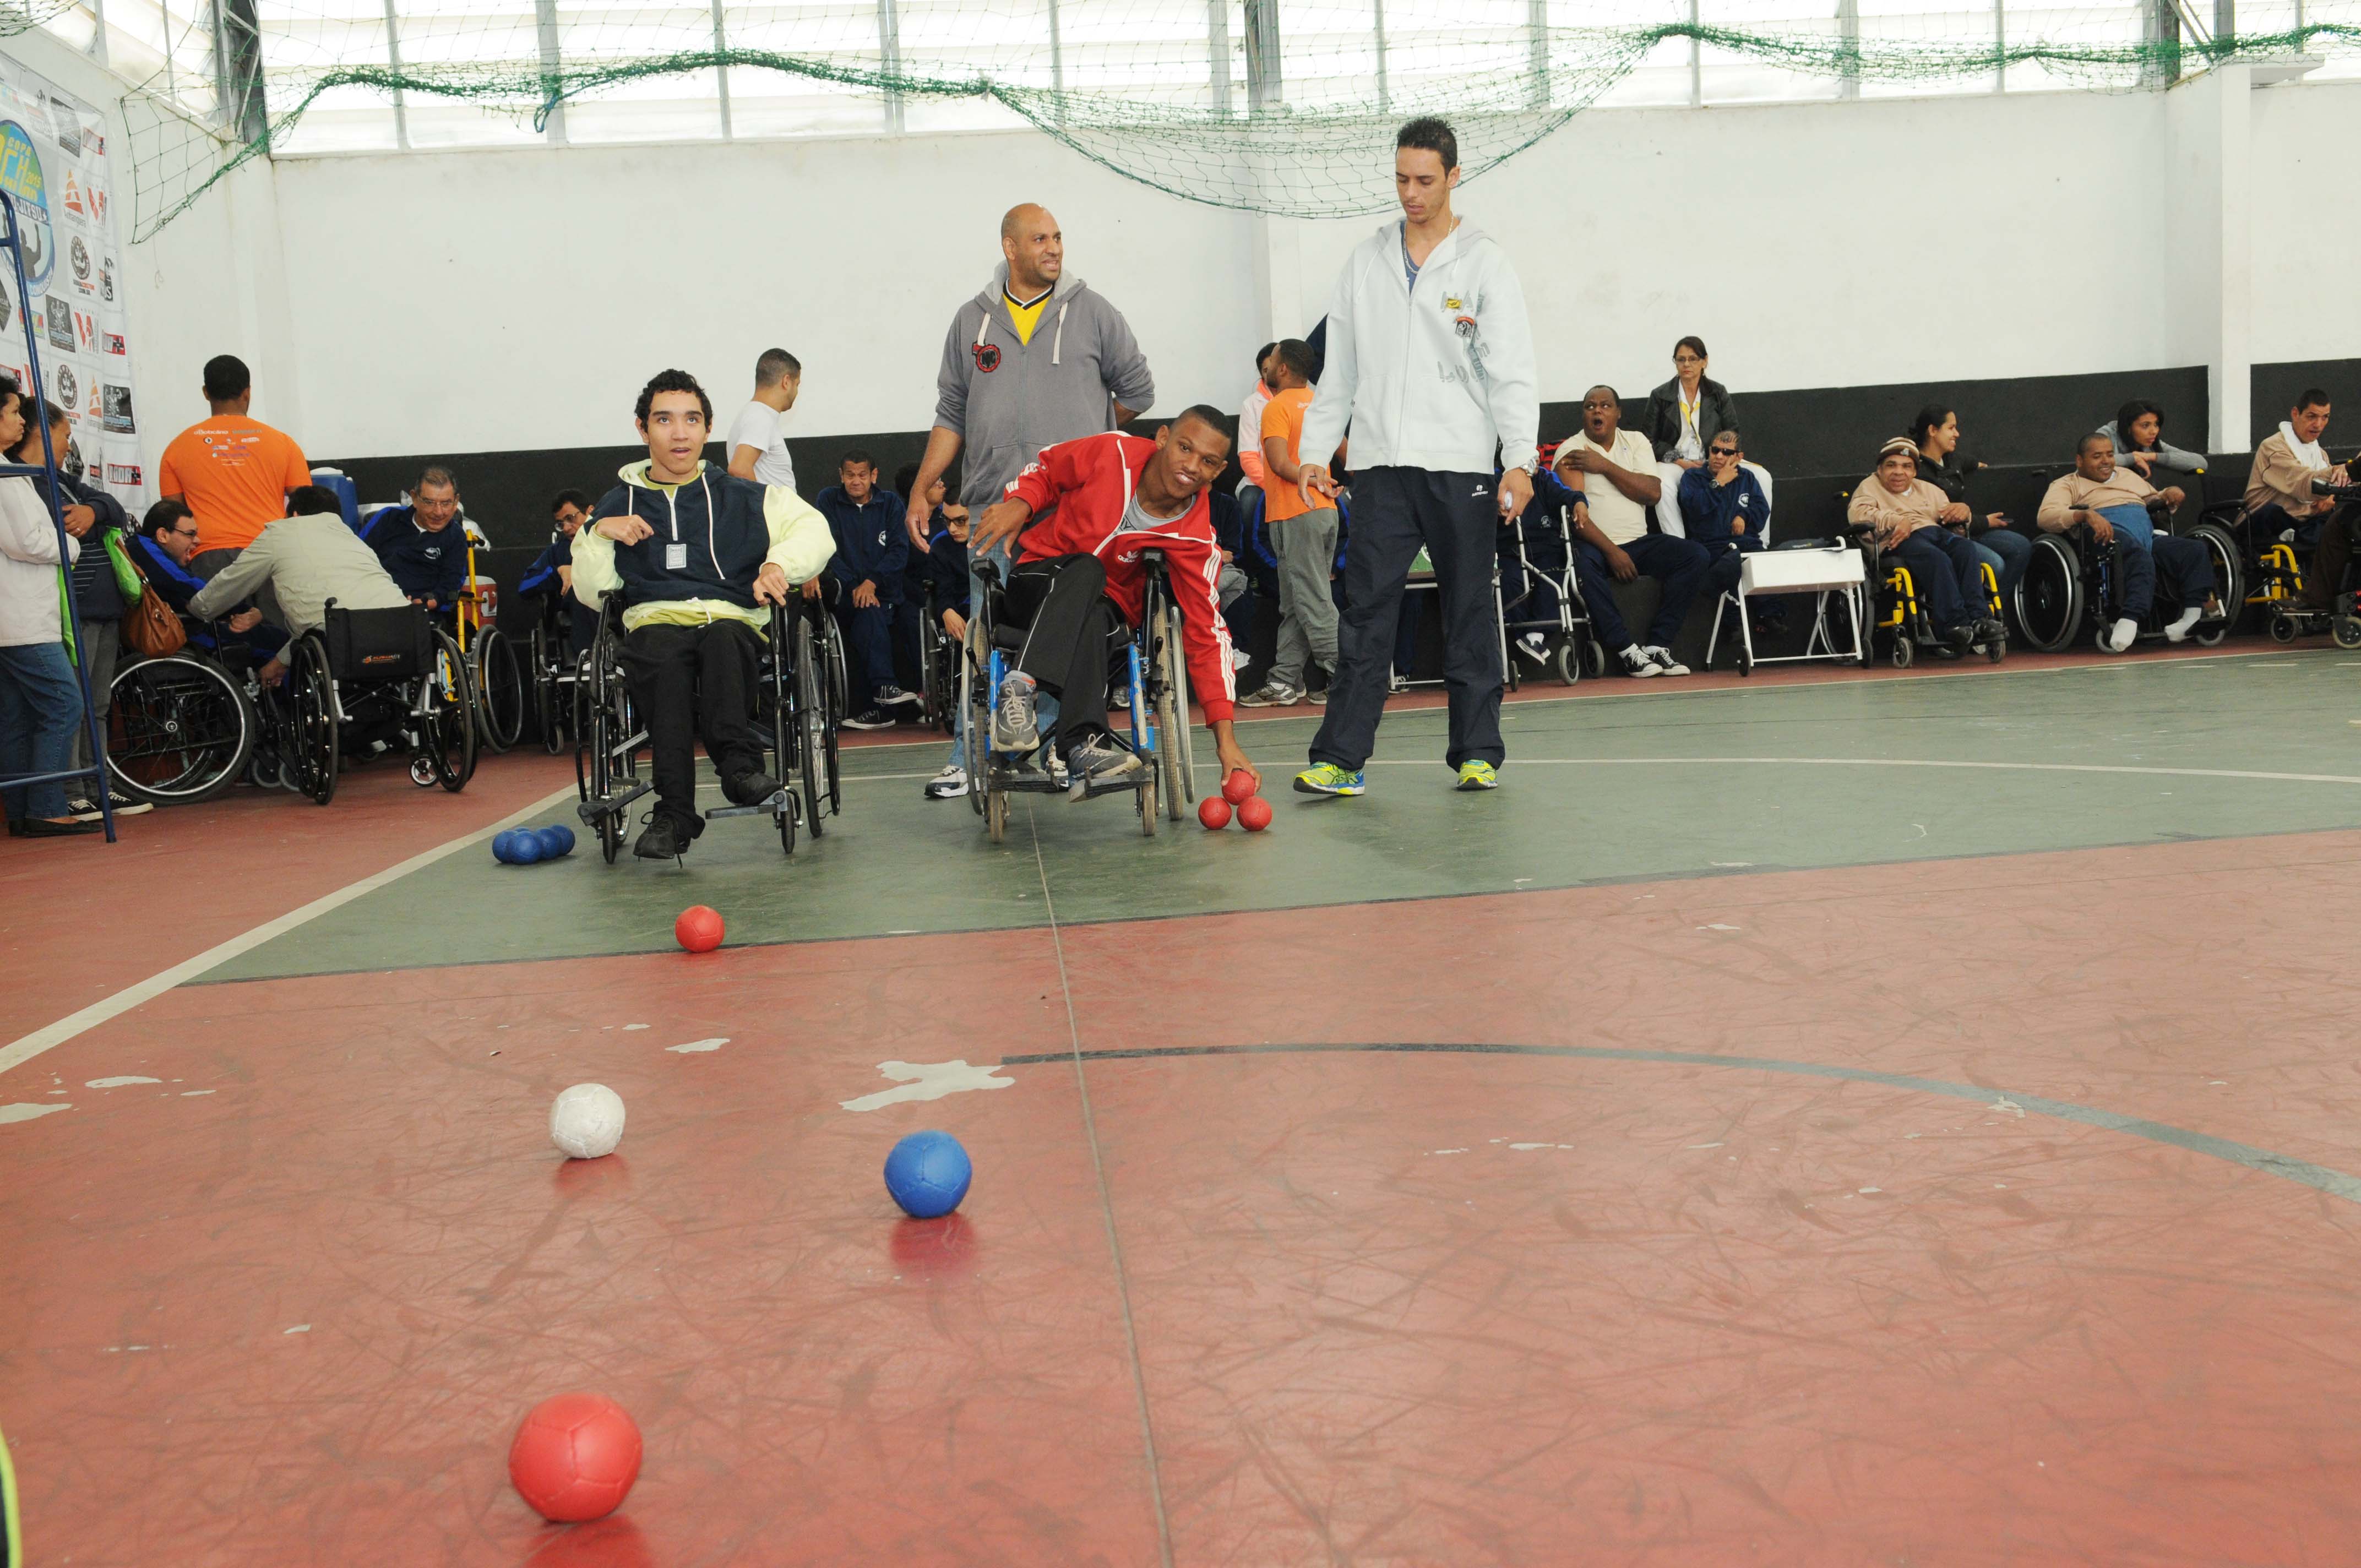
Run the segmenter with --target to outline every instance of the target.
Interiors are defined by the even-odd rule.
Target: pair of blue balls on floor
[[[572,829],[561,824],[537,828],[517,828],[506,830],[495,836],[491,846],[496,861],[505,864],[530,864],[547,860],[555,860],[572,851],[576,841]]]

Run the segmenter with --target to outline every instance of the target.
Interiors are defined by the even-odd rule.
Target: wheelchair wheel
[[[2042,534],[2033,539],[2031,554],[2015,590],[2017,619],[2028,643],[2038,652],[2052,653],[2062,652],[2071,644],[2082,620],[2085,596],[2081,559],[2072,544],[2056,534]]]
[[[2234,631],[2245,608],[2245,574],[2239,547],[2234,534],[2225,527],[2209,521],[2197,524],[2187,535],[2204,543],[2211,559],[2218,594],[2225,612],[2225,619],[2211,627],[2196,632],[2192,640],[2206,647],[2217,646]]]
[[[287,682],[291,720],[281,752],[281,767],[297,791],[323,807],[331,802],[337,787],[340,759],[340,738],[334,691],[328,674],[324,643],[316,633],[308,633],[293,644]]]
[[[851,712],[849,702],[849,678],[845,652],[840,630],[832,616],[827,620],[824,641],[828,728],[831,734]]]
[[[821,834],[821,777],[828,740],[831,731],[822,652],[813,633],[810,618],[798,616],[795,636],[795,718],[797,729],[796,746],[803,786],[801,801],[807,835],[816,840]]]
[[[1906,670],[1913,666],[1915,656],[1915,644],[1908,633],[1907,627],[1895,629],[1891,655],[1892,665],[1898,670]]]
[[[1005,842],[1009,813],[1009,797],[1005,791],[991,790],[983,801],[983,812],[989,842],[997,845]]]
[[[452,639],[438,630],[435,634],[436,660],[423,683],[419,707],[420,741],[425,754],[427,784],[438,784],[449,794],[464,790],[475,769],[478,753],[479,706],[467,660]]]
[[[505,753],[522,736],[528,696],[514,645],[494,626],[481,630],[469,652],[481,741],[496,754]]]
[[[1157,832],[1158,803],[1158,784],[1153,773],[1136,789],[1137,807],[1144,837],[1153,838]]]
[[[237,680],[209,660],[185,653],[124,665],[111,682],[107,766],[113,789],[132,799],[160,806],[205,800],[227,789],[253,756],[260,725]]]
[[[2361,619],[2350,614],[2340,614],[2334,618],[2331,628],[2333,640],[2338,648],[2348,651],[2361,649]]]
[[[2294,617],[2284,612],[2278,612],[2273,615],[2268,624],[2269,634],[2273,641],[2284,644],[2291,644],[2301,634],[2301,626]]]

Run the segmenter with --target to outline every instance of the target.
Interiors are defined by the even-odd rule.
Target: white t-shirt
[[[754,476],[758,482],[794,489],[796,480],[792,459],[781,433],[782,414],[758,400],[750,401],[732,420],[724,445],[724,467],[740,445],[752,445],[758,450]]]
[[[1609,541],[1620,546],[1648,532],[1648,510],[1616,488],[1606,475],[1584,474],[1582,490],[1591,522]],[[1559,448],[1559,456],[1571,448],[1598,451],[1625,470],[1644,476],[1654,476],[1656,466],[1651,443],[1633,430],[1619,429],[1610,445],[1602,448],[1579,431]]]

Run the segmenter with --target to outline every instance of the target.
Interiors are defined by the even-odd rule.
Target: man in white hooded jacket
[[[1345,573],[1348,604],[1338,627],[1339,663],[1323,724],[1294,788],[1313,795],[1358,795],[1386,697],[1398,610],[1411,565],[1423,544],[1435,572],[1444,611],[1450,764],[1463,790],[1492,789],[1505,754],[1498,722],[1503,675],[1490,574],[1501,519],[1521,514],[1532,496],[1539,412],[1534,351],[1521,285],[1500,246],[1451,211],[1451,192],[1460,178],[1455,136],[1440,118],[1412,119],[1398,134],[1395,176],[1403,215],[1356,247],[1341,273],[1328,310],[1325,366],[1299,444],[1303,455],[1333,453],[1350,424],[1353,486]],[[1304,493],[1334,494],[1336,487],[1324,466],[1302,465]]]

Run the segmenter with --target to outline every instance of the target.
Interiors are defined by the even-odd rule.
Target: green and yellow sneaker
[[[1332,764],[1321,763],[1301,772],[1294,777],[1293,787],[1296,792],[1309,795],[1355,796],[1364,794],[1366,787],[1361,772],[1348,772]]]
[[[1462,792],[1496,790],[1499,782],[1497,771],[1491,764],[1479,761],[1472,760],[1462,764],[1458,771],[1456,788]]]

